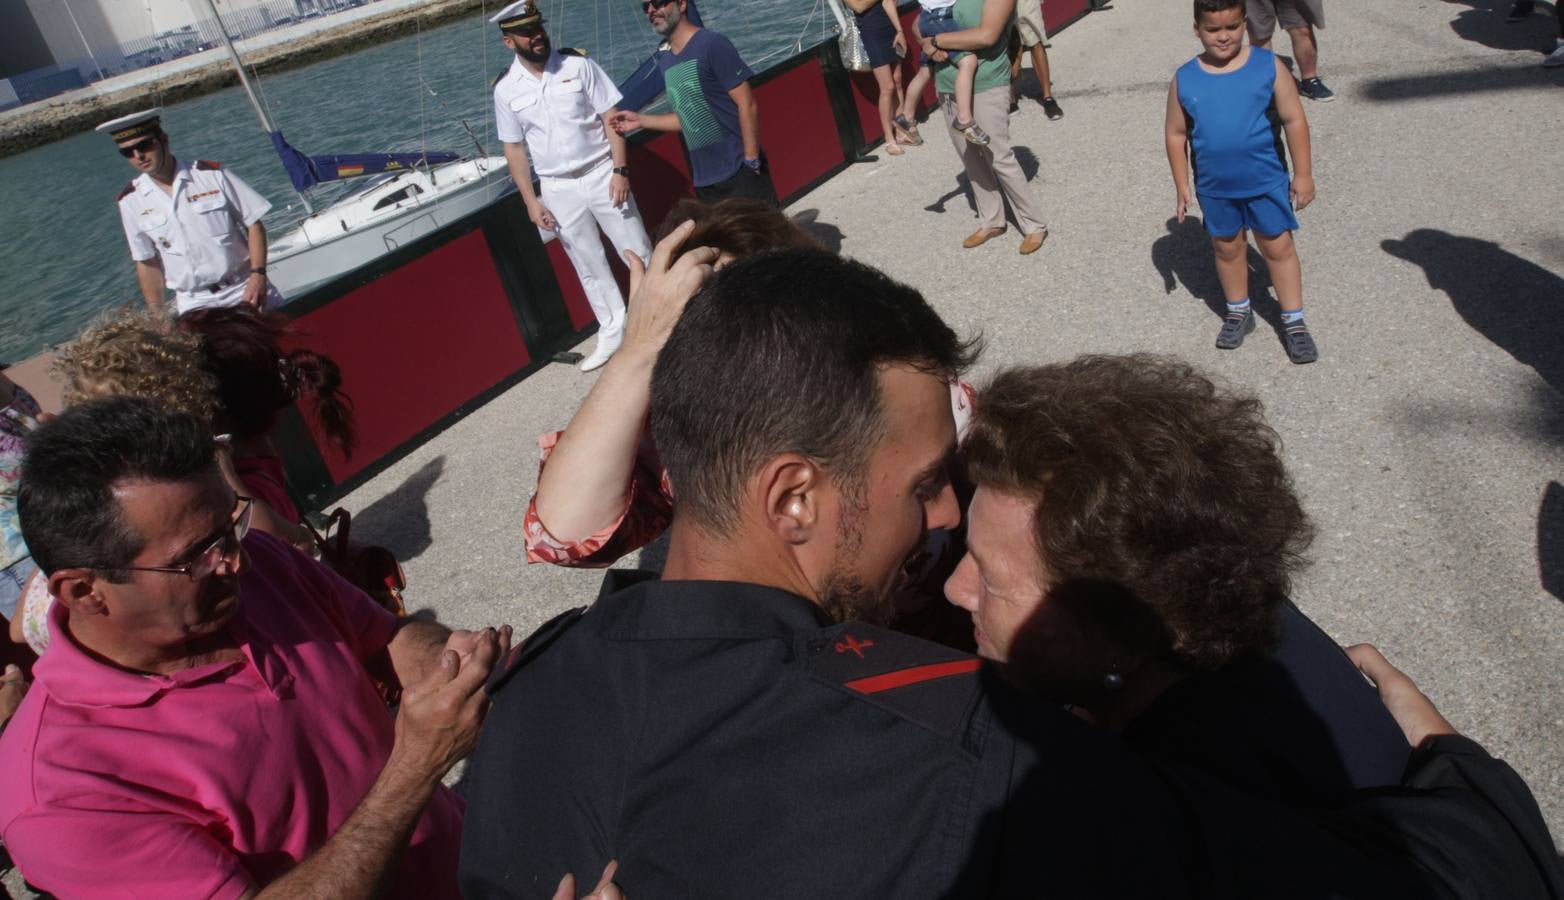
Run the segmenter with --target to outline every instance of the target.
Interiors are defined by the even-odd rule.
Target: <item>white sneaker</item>
[[[599,340],[593,352],[580,362],[579,367],[582,372],[589,372],[604,366],[619,348],[617,343],[607,344]]]
[[[1553,51],[1546,57],[1541,64],[1544,67],[1551,68],[1564,67],[1564,40],[1560,40]]]

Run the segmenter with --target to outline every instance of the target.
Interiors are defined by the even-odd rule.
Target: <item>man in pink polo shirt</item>
[[[196,420],[138,399],[117,398],[77,406],[34,433],[24,463],[18,506],[25,536],[57,602],[50,614],[51,648],[35,668],[36,684],[0,739],[0,837],[31,884],[62,897],[458,897],[455,877],[462,804],[439,780],[474,744],[485,706],[484,680],[509,645],[509,629],[456,633],[432,622],[396,619],[332,572],[266,534],[248,531],[250,501],[227,488],[214,462],[212,440]],[[381,700],[366,664],[386,657],[405,691],[395,720]]]

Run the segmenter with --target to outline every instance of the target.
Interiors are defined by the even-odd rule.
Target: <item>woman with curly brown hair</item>
[[[1006,370],[981,390],[963,456],[976,490],[968,516],[968,553],[946,585],[947,597],[971,613],[980,654],[1001,661],[1043,697],[1073,705],[1082,718],[1114,730],[1148,753],[1198,766],[1246,789],[1309,805],[1327,803],[1351,788],[1395,784],[1409,751],[1391,718],[1341,650],[1286,599],[1313,533],[1280,456],[1280,442],[1254,397],[1224,391],[1184,362],[1155,356],[1085,356],[1068,363]]]
[[[257,460],[256,441],[250,434],[240,437],[223,404],[232,402],[222,390],[224,370],[209,371],[209,352],[198,334],[177,328],[161,315],[147,312],[125,311],[108,315],[87,326],[76,339],[60,348],[52,372],[62,383],[62,399],[66,406],[112,396],[140,396],[214,424],[214,430],[235,435],[230,441],[219,443],[219,465],[226,482],[236,494],[252,497],[251,525],[307,551],[313,548],[312,538],[281,481],[281,460]],[[24,600],[10,627],[11,638],[41,653],[47,646],[48,634],[44,619],[50,599],[40,578],[28,584]],[[276,379],[277,356],[272,346],[271,371]]]

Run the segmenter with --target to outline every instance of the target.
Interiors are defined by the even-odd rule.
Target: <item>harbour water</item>
[[[0,160],[0,361],[17,361],[69,338],[100,310],[140,300],[113,198],[134,173],[102,135],[86,133]],[[443,26],[263,79],[259,87],[276,123],[293,145],[309,154],[450,149],[469,154],[479,152],[463,122],[490,155],[501,152],[493,128],[489,84],[511,59],[487,17],[499,4],[490,10]],[[163,119],[177,157],[216,160],[238,173],[275,204],[264,222],[277,235],[301,218],[304,211],[238,87],[165,107]],[[700,5],[706,25],[726,34],[756,71],[828,36],[834,21],[819,0],[707,0]],[[633,0],[542,0],[555,45],[584,48],[619,81],[655,49],[658,38]],[[317,207],[352,183],[313,191]]]

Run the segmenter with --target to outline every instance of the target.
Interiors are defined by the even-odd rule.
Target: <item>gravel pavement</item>
[[[1221,295],[1201,226],[1171,222],[1175,202],[1162,146],[1162,117],[1170,72],[1197,51],[1186,2],[1121,0],[1061,33],[1049,53],[1064,120],[1048,122],[1035,101],[1025,100],[1011,127],[1050,222],[1053,236],[1036,256],[1018,257],[1016,231],[968,252],[959,243],[975,226],[954,155],[935,125],[925,127],[926,144],[897,159],[877,153],[792,205],[826,240],[920,288],[958,330],[986,334],[985,372],[1006,364],[1065,359],[1082,352],[1156,351],[1182,355],[1264,400],[1319,534],[1296,601],[1341,642],[1373,641],[1417,680],[1452,721],[1519,769],[1536,791],[1556,836],[1564,835],[1564,601],[1564,240],[1557,142],[1564,129],[1564,73],[1538,67],[1555,30],[1551,14],[1506,26],[1503,1],[1407,0],[1332,4],[1321,42],[1322,75],[1340,99],[1328,104],[1308,102],[1319,199],[1299,217],[1306,308],[1323,356],[1314,366],[1292,367],[1270,328],[1262,327],[1236,352],[1213,350]],[[465,419],[344,500],[355,512],[356,536],[388,544],[406,557],[411,601],[459,627],[509,621],[524,633],[563,609],[592,601],[600,575],[523,563],[521,515],[535,480],[537,434],[564,425],[593,379],[568,366],[550,366]],[[1261,316],[1274,322],[1276,308],[1256,274]]]

